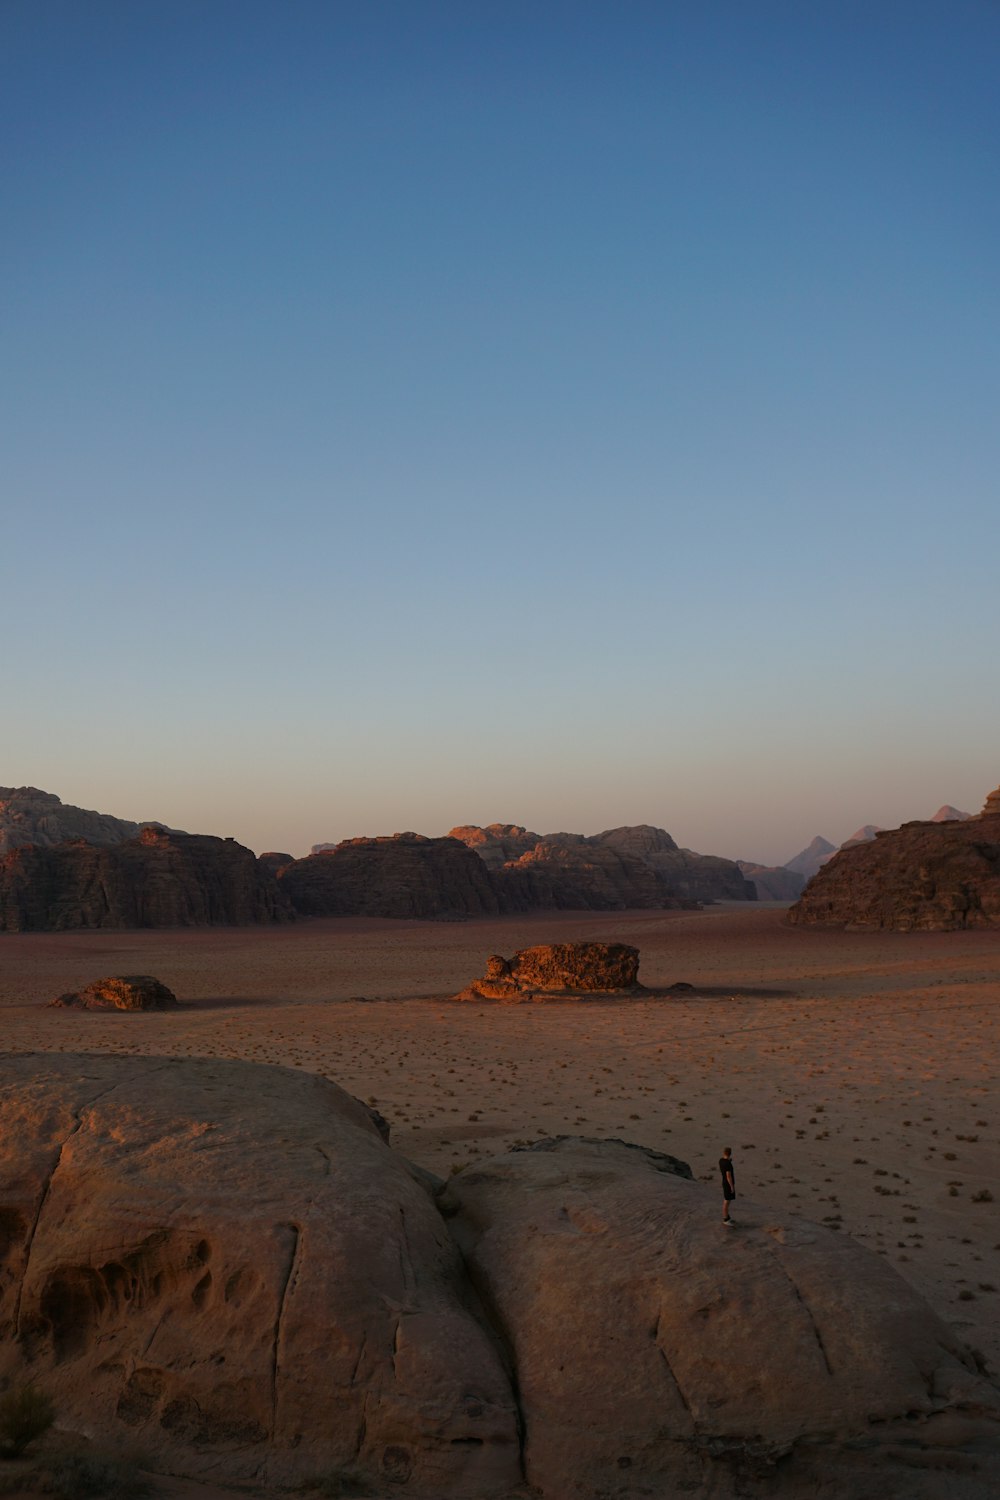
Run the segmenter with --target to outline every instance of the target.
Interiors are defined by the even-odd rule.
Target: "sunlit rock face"
[[[478,1290],[511,1346],[524,1422],[526,1476],[543,1496],[800,1495],[941,1497],[939,1463],[950,1467],[948,1496],[960,1494],[965,1472],[969,1495],[989,1495],[989,1463],[977,1474],[972,1460],[947,1455],[955,1405],[992,1416],[978,1427],[975,1441],[996,1446],[999,1392],[979,1376],[968,1352],[889,1265],[842,1234],[744,1202],[736,1229],[722,1229],[714,1192],[693,1182],[685,1163],[626,1143],[565,1138],[477,1163],[452,1178],[440,1200]]]
[[[55,998],[50,1004],[55,1008],[98,1010],[140,1011],[177,1009],[178,1000],[169,988],[154,977],[145,975],[109,977],[92,983],[79,991],[67,992]]]
[[[32,787],[14,788],[0,788],[0,856],[23,846],[47,847],[71,840],[83,839],[92,844],[113,845],[138,835],[141,824],[62,803],[59,797]]]
[[[701,1494],[722,1500],[828,1495],[847,1500],[941,1500],[944,1472],[949,1500],[992,1500],[1000,1483],[996,1390],[926,1305],[883,1260],[831,1231],[740,1198],[739,1227],[723,1230],[715,1190],[694,1181],[683,1161],[621,1142],[559,1139],[474,1164],[441,1185],[393,1151],[372,1112],[327,1080],[290,1070],[211,1060],[58,1054],[0,1057],[0,1382],[32,1380],[54,1397],[61,1426],[113,1450],[138,1446],[161,1471],[277,1490],[321,1475],[328,1490],[429,1500],[602,1500]]]
[[[62,1425],[149,1450],[159,1465],[179,1472],[284,1483],[358,1467],[376,1484],[397,1483],[420,1495],[501,1494],[520,1474],[515,1402],[493,1335],[469,1309],[469,1291],[457,1251],[422,1179],[387,1145],[368,1109],[323,1078],[226,1061],[59,1056],[2,1058],[0,1069],[0,1376],[29,1377],[53,1394]]]
[[[108,847],[82,842],[19,847],[0,860],[0,931],[56,931],[83,928],[149,928],[206,925],[241,925],[286,919],[293,913],[270,873],[260,867],[252,852],[230,839],[181,834],[147,826],[138,837]]]
[[[895,830],[880,832],[872,840],[843,848],[817,872],[788,916],[791,923],[905,930],[941,930],[1000,927],[1000,789],[990,795],[980,816],[966,820],[911,822]]]
[[[488,959],[486,974],[461,992],[458,999],[494,999],[508,1001],[552,997],[642,993],[638,982],[639,950],[629,945],[580,942],[574,943],[536,946],[516,952],[510,960],[495,954]]]

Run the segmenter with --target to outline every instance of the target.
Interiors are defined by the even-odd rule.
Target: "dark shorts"
[[[734,1190],[728,1182],[724,1180],[723,1185],[723,1195],[725,1200],[729,1201],[734,1200],[736,1195]]]

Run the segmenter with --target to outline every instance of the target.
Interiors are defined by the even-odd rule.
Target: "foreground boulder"
[[[977,1374],[973,1361],[951,1333],[888,1265],[847,1238],[811,1224],[745,1204],[738,1229],[722,1232],[714,1192],[691,1182],[684,1163],[625,1143],[567,1138],[472,1165],[452,1179],[440,1200],[478,1290],[510,1347],[525,1424],[525,1473],[544,1496],[802,1495],[861,1496],[940,1496],[940,1459],[950,1467],[947,1494],[962,1494],[962,1460],[934,1448],[955,1441],[949,1408],[993,1414],[977,1431],[978,1440],[993,1445],[992,1476],[1000,1477],[996,1446],[1000,1393]],[[892,1475],[899,1442],[911,1444],[906,1466]],[[984,1472],[967,1493],[989,1495],[989,1476]],[[864,1455],[855,1488],[852,1439]]]
[[[154,1011],[176,1008],[178,1004],[177,998],[170,989],[152,976],[133,975],[112,977],[96,981],[77,992],[67,992],[50,1002],[53,1007],[99,1010]]]
[[[392,1152],[367,1108],[321,1077],[229,1061],[36,1054],[0,1058],[0,1384],[33,1381],[55,1399],[61,1428],[85,1433],[106,1448],[139,1447],[159,1469],[268,1491],[322,1476],[323,1492],[454,1500],[534,1495],[537,1500],[626,1500],[700,1493],[718,1499],[831,1496],[839,1500],[994,1500],[1000,1483],[998,1394],[944,1325],[884,1261],[832,1231],[743,1202],[738,1229],[722,1231],[715,1194],[676,1159],[619,1142],[561,1139],[470,1166],[442,1186]]]
[[[853,929],[944,930],[1000,927],[1000,788],[989,797],[980,816],[963,820],[910,822],[895,830],[878,832],[871,840],[842,847],[815,875],[787,917],[793,924],[849,927]]]
[[[493,1335],[477,1318],[456,1249],[422,1179],[386,1144],[367,1108],[323,1078],[235,1062],[52,1054],[0,1059],[0,1382],[31,1380],[53,1395],[62,1426],[149,1451],[157,1466],[176,1472],[283,1484],[360,1469],[371,1484],[396,1483],[419,1495],[492,1495],[515,1484],[520,1474],[515,1402]]]
[[[496,954],[488,959],[486,975],[466,988],[457,998],[464,999],[530,1000],[540,996],[559,997],[634,993],[641,989],[638,983],[639,950],[629,945],[580,942],[554,945],[540,945],[516,952],[510,961]]]
[[[87,928],[152,928],[209,925],[244,925],[287,919],[292,911],[273,878],[259,866],[253,853],[231,839],[175,833],[147,826],[137,838],[104,847],[81,841],[45,846],[20,846],[0,859],[0,931],[54,931]]]

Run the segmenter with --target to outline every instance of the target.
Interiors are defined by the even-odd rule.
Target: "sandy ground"
[[[1000,1049],[1000,933],[850,934],[787,927],[780,907],[731,905],[694,913],[543,914],[463,924],[321,919],[270,929],[0,936],[0,1001],[3,1051],[76,1050],[234,1057],[319,1071],[377,1107],[391,1123],[396,1147],[438,1173],[519,1142],[558,1133],[624,1137],[681,1156],[705,1179],[715,1179],[720,1148],[732,1144],[740,1196],[733,1217],[755,1222],[773,1208],[792,1210],[847,1231],[890,1261],[1000,1371]],[[641,948],[640,978],[652,986],[687,980],[704,991],[698,998],[501,1005],[453,1003],[444,998],[484,971],[486,957],[543,941],[622,940]],[[54,994],[115,973],[152,973],[176,991],[185,1009],[169,1015],[84,1014],[44,1008]]]

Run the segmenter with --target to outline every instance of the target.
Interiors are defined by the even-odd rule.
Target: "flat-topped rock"
[[[152,976],[132,975],[110,977],[96,981],[76,992],[64,993],[50,1002],[52,1007],[94,1010],[157,1011],[176,1008],[178,1004],[175,994],[164,984]]]
[[[460,993],[458,999],[494,999],[514,1002],[547,997],[580,997],[611,994],[633,994],[641,990],[638,980],[639,950],[628,945],[581,942],[535,946],[516,952],[510,960],[494,954],[487,960],[487,973]]]

